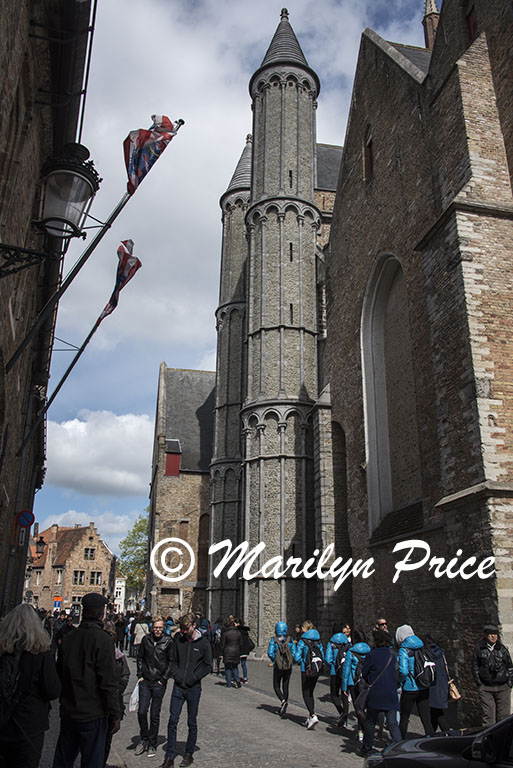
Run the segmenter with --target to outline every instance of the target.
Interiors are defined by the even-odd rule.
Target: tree
[[[119,565],[120,569],[127,580],[126,585],[128,589],[135,589],[139,595],[142,590],[145,582],[147,565],[149,525],[149,508],[146,512],[140,515],[127,535],[120,543],[120,558]]]

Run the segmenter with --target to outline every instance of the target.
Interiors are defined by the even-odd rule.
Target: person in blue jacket
[[[402,689],[400,711],[400,721],[399,726],[403,739],[406,737],[409,719],[415,703],[417,705],[417,709],[427,736],[433,736],[434,732],[430,717],[429,696],[429,688],[419,688],[414,676],[414,651],[424,647],[423,641],[415,635],[411,626],[406,624],[399,627],[396,631],[396,643],[399,649],[398,653],[399,675]]]
[[[280,702],[279,714],[283,717],[287,709],[289,693],[289,685],[294,659],[295,643],[288,635],[288,628],[286,623],[282,621],[278,621],[275,626],[275,635],[271,637],[268,647],[267,654],[269,658],[273,663],[273,685],[274,691]]]
[[[343,624],[334,624],[332,628],[332,635],[327,644],[325,658],[326,662],[330,667],[330,693],[331,699],[339,715],[337,727],[342,727],[347,722],[348,710],[349,706],[348,697],[344,695],[341,698],[342,674],[342,670],[346,654],[350,644],[347,636],[343,631]]]
[[[323,661],[324,655],[319,633],[311,621],[307,620],[302,625],[302,634],[294,650],[294,658],[301,666],[302,692],[305,705],[308,711],[308,717],[304,723],[308,729],[313,729],[318,722],[318,718],[315,713],[315,705],[313,693],[318,679],[318,675],[309,674],[306,668],[306,664],[309,647],[315,645],[319,650]]]
[[[370,647],[366,642],[358,640],[358,642],[351,646],[347,652],[342,672],[342,693],[348,700],[350,695],[353,705],[353,707],[359,692],[361,676],[361,671],[367,654],[370,653]],[[358,740],[363,742],[363,733],[365,721],[364,713],[355,707],[355,711],[357,718],[357,724]]]
[[[379,716],[382,712],[386,719],[393,743],[401,741],[402,737],[397,721],[396,713],[399,708],[395,667],[396,657],[391,647],[391,639],[387,631],[379,629],[374,632],[374,647],[366,657],[362,670],[362,677],[370,686],[367,699],[366,714],[363,743],[359,751],[360,755],[365,756],[371,752],[374,738],[375,727],[379,720]]]

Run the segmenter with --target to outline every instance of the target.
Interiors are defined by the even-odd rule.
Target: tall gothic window
[[[399,262],[394,256],[385,256],[378,262],[368,286],[363,308],[361,333],[366,441],[366,463],[369,510],[369,526],[371,533],[389,512],[406,508],[422,499],[421,476],[414,369],[406,281]]]

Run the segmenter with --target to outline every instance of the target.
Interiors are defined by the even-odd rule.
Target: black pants
[[[139,682],[139,695],[138,718],[141,741],[149,741],[151,745],[157,746],[158,734],[160,718],[160,714],[163,698],[167,687],[158,683],[143,680]],[[150,710],[150,725],[148,729],[148,710]]]
[[[284,670],[279,669],[274,665],[273,672],[273,687],[276,695],[280,701],[288,701],[289,693],[289,685],[292,669]]]
[[[25,737],[15,741],[0,741],[0,768],[10,768],[15,765],[18,768],[38,768],[44,740],[44,731],[39,734],[34,735],[30,735],[30,743]]]
[[[348,688],[355,711],[357,717],[358,725],[358,729],[363,732],[365,725],[366,718],[365,716],[365,712],[361,710],[356,708],[355,703],[359,693],[359,684],[353,686],[349,686]]]
[[[402,691],[400,703],[400,722],[399,726],[403,739],[406,739],[409,718],[416,703],[417,709],[425,731],[426,736],[433,736],[434,732],[430,717],[429,696],[429,689],[424,689],[413,692]]]
[[[302,687],[302,693],[304,702],[310,717],[315,713],[315,704],[313,694],[318,678],[307,676],[305,671],[301,673]]]
[[[431,707],[430,710],[431,723],[433,728],[433,732],[437,732],[436,731],[439,726],[441,731],[445,731],[449,729],[449,724],[446,717],[446,711],[448,710],[436,708]]]
[[[343,714],[347,716],[349,708],[348,698],[345,694],[341,696],[341,676],[336,674],[334,675],[330,675],[330,693],[331,699],[339,714]]]

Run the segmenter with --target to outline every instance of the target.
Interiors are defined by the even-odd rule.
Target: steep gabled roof
[[[178,439],[182,448],[180,470],[208,472],[212,456],[213,438],[215,372],[166,368],[165,378],[166,401],[166,439]]]
[[[429,64],[431,53],[425,49],[388,42],[370,28],[366,28],[363,33],[363,37],[369,40],[380,49],[403,70],[420,84],[424,81],[429,68]]]
[[[57,545],[54,562],[50,564],[54,567],[64,566],[68,558],[83,536],[85,532],[91,530],[87,527],[59,527],[57,533]],[[35,545],[30,544],[31,556],[35,558],[33,568],[41,568],[45,566],[48,550],[48,546],[46,546],[44,552],[37,557]],[[39,533],[47,545],[52,538],[52,529],[51,527]]]
[[[336,191],[341,163],[343,147],[335,145],[317,144],[317,178],[315,188],[319,190]]]
[[[400,53],[411,62],[420,70],[427,74],[429,70],[432,52],[430,50],[423,48],[391,42],[390,44]]]

